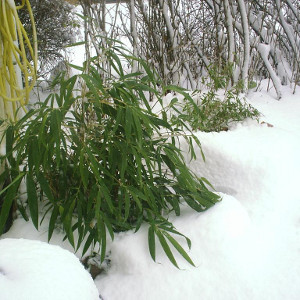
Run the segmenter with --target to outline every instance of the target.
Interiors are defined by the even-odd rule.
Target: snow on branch
[[[275,89],[277,94],[277,99],[279,100],[282,96],[281,87],[281,83],[279,78],[276,74],[271,64],[268,59],[268,57],[270,50],[270,46],[265,44],[260,43],[260,44],[257,45],[257,50],[259,53],[269,73],[273,83]]]

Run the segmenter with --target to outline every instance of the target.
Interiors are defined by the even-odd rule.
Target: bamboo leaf
[[[96,159],[91,151],[88,147],[84,147],[84,149],[87,154],[89,158],[89,160],[90,166],[92,170],[95,177],[97,178],[98,182],[101,182],[101,177],[98,169],[99,165]]]
[[[36,186],[35,184],[31,173],[28,173],[26,177],[27,192],[28,198],[28,204],[31,217],[33,224],[34,225],[37,230],[38,228],[38,217],[39,213],[38,208],[38,199],[36,191]]]
[[[136,203],[138,207],[140,210],[141,212],[142,210],[142,205],[140,201],[138,196],[137,195],[135,191],[137,190],[131,186],[130,186],[125,187],[128,189],[133,199]]]
[[[112,227],[111,223],[107,217],[103,214],[103,219],[106,227],[110,235],[112,241],[113,239],[114,241],[114,231]]]
[[[72,223],[73,211],[76,203],[75,200],[74,200],[70,206],[64,219],[63,222],[67,237],[69,241],[73,248],[75,248],[74,236],[72,228]],[[66,209],[64,212],[65,213]]]
[[[99,188],[100,188],[100,192],[101,194],[104,198],[105,199],[111,213],[115,212],[114,211],[114,205],[113,205],[109,190],[107,188],[103,183]]]
[[[23,178],[23,173],[21,177],[20,175],[22,174],[18,175],[20,176],[18,180],[17,178],[8,186],[7,191],[7,192],[3,200],[3,203],[0,214],[0,235],[1,235],[5,227],[7,219],[8,219],[9,213],[13,203],[17,196],[19,186],[22,176]]]
[[[101,251],[100,255],[101,259],[101,263],[105,260],[106,254],[106,230],[104,222],[102,221],[100,224],[100,230],[101,240],[100,238],[101,244]]]
[[[127,107],[126,110],[126,119],[125,130],[125,134],[127,142],[131,140],[132,136],[131,135],[131,130],[133,123],[132,114],[131,109]]]
[[[155,232],[159,239],[161,245],[164,251],[171,262],[175,267],[179,269],[179,267],[176,261],[168,244],[166,240],[163,235],[159,229],[156,229]]]
[[[85,188],[87,188],[88,184],[88,178],[87,180],[88,175],[88,171],[85,166],[84,155],[84,149],[82,149],[80,153],[79,168],[82,181]]]
[[[48,182],[44,176],[40,171],[37,175],[37,179],[43,191],[49,200],[53,203],[55,202],[55,200],[51,191],[51,189]]]
[[[164,230],[172,233],[183,237],[183,239],[184,237],[186,241],[189,248],[190,250],[191,248],[191,240],[183,234],[179,232],[172,227],[164,226],[165,225],[160,225],[160,228],[164,229]]]
[[[56,222],[59,214],[59,210],[58,206],[55,205],[52,211],[49,223],[48,230],[48,242],[49,242],[51,238],[54,231]]]
[[[175,248],[183,257],[183,258],[193,266],[195,267],[194,263],[193,262],[189,256],[179,243],[169,234],[165,231],[163,233]]]
[[[153,260],[156,261],[156,255],[155,244],[155,240],[154,227],[152,226],[150,226],[148,230],[148,243],[150,254]]]
[[[206,178],[202,177],[200,178],[201,180],[202,181],[209,186],[214,190],[215,190],[213,186]]]
[[[77,42],[66,45],[65,48],[73,47],[83,45],[87,44],[86,43],[86,41],[79,41],[81,42]],[[69,64],[70,66],[74,68],[78,66],[75,66],[71,64]],[[80,16],[77,14],[76,14],[76,15]]]
[[[21,173],[8,185],[0,191],[0,196],[13,186],[16,184],[18,184],[22,181],[21,180],[25,175],[25,173],[21,172],[23,173]]]
[[[124,217],[125,221],[128,219],[130,211],[130,198],[127,192],[125,190],[124,194],[125,206],[125,213]]]
[[[13,148],[14,134],[14,128],[13,126],[9,126],[6,130],[5,134],[6,138],[6,152],[7,154],[11,153]]]
[[[91,245],[95,239],[95,231],[93,228],[90,232],[90,233],[86,241],[82,252],[82,256],[84,256],[84,255],[88,250]]]

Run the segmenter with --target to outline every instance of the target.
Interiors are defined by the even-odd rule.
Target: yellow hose
[[[22,0],[20,5],[16,6],[14,0],[0,0],[0,111],[0,118],[13,120],[17,120],[17,110],[21,107],[26,112],[25,106],[29,100],[29,94],[34,85],[36,80],[37,60],[37,38],[33,15],[29,0]],[[27,34],[18,16],[18,10],[25,9],[25,5],[29,14],[32,24],[33,42],[32,46]],[[27,58],[28,52],[31,58]]]

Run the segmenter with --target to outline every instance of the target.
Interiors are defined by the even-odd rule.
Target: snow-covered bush
[[[107,234],[113,239],[115,231],[138,230],[143,222],[149,223],[149,249],[151,256],[155,260],[156,236],[173,265],[178,266],[169,247],[170,243],[188,261],[193,264],[186,252],[172,236],[176,234],[182,236],[168,220],[168,213],[173,211],[180,216],[182,202],[186,203],[196,211],[201,212],[214,205],[220,199],[206,187],[207,181],[196,177],[188,168],[173,136],[184,135],[178,128],[172,128],[165,117],[157,117],[151,110],[145,92],[151,92],[162,102],[161,98],[165,89],[161,92],[157,90],[157,78],[144,61],[138,60],[147,75],[140,78],[135,74],[125,74],[119,57],[123,53],[105,49],[106,58],[117,74],[117,78],[107,76],[105,82],[99,74],[97,61],[90,63],[89,72],[79,76],[84,81],[85,88],[78,94],[74,87],[78,77],[74,76],[67,80],[62,77],[59,92],[50,95],[46,102],[31,110],[18,122],[9,126],[6,132],[6,155],[0,159],[7,162],[3,176],[10,177],[12,183],[8,187],[0,217],[0,232],[2,230],[8,211],[18,196],[18,188],[22,179],[26,180],[28,203],[17,203],[22,216],[27,219],[29,214],[34,225],[38,228],[40,211],[51,215],[48,234],[50,239],[57,223],[61,224],[70,243],[76,248],[84,244],[83,255],[91,245],[99,243],[101,250],[101,260],[105,259]],[[74,240],[75,229],[79,234],[78,240]],[[188,138],[191,148],[193,142]],[[186,238],[189,247],[191,242]]]
[[[247,92],[249,80],[270,78],[276,87],[280,99],[280,84],[299,83],[300,62],[299,57],[300,50],[299,37],[299,15],[300,5],[298,0],[264,0],[258,1],[240,0],[236,1],[222,0],[179,0],[171,1],[165,0],[149,1],[137,0],[131,5],[127,15],[131,22],[131,30],[121,25],[121,30],[126,34],[137,55],[147,59],[155,67],[166,83],[179,84],[183,87],[193,90],[197,88],[202,76],[206,76],[211,64],[217,64],[220,73],[227,64],[232,64],[234,74],[228,83],[235,84],[239,81],[244,82],[243,91]],[[260,43],[271,48],[267,56],[262,56],[259,47]]]

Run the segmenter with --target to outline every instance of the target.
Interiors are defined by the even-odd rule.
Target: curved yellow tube
[[[17,111],[20,106],[25,110],[25,106],[29,100],[29,94],[34,85],[36,80],[37,58],[37,41],[36,30],[32,11],[29,0],[23,0],[19,6],[16,6],[14,0],[0,0],[0,111],[0,118],[15,120],[17,119]],[[18,9],[25,9],[25,5],[31,20],[33,31],[33,44],[32,46],[27,34],[18,16]],[[27,52],[31,57],[29,60],[27,57]]]

